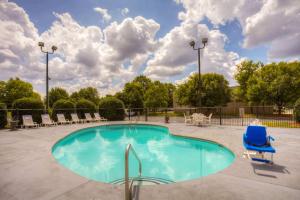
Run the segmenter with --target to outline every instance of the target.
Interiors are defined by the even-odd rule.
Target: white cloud
[[[11,76],[22,76],[27,80],[33,77],[36,77],[37,75],[42,69],[41,63],[39,61],[40,56],[40,52],[37,46],[38,35],[37,30],[34,25],[30,20],[28,16],[25,11],[14,3],[9,2],[6,0],[1,0],[0,7],[0,39],[1,43],[0,48],[0,79],[4,80],[7,79]],[[28,71],[27,67],[29,67],[33,70]]]
[[[300,56],[300,42],[299,38],[300,30],[300,3],[296,1],[290,0],[283,1],[277,0],[267,0],[265,4],[262,7],[260,11],[253,15],[248,17],[245,24],[244,31],[245,38],[244,45],[246,47],[251,47],[256,46],[260,44],[270,44],[270,48],[269,55],[270,58]]]
[[[185,10],[184,12],[179,12],[178,18],[186,22],[199,22],[206,17],[216,26],[223,25],[227,22],[235,19],[239,21],[242,27],[245,38],[244,41],[243,46],[247,48],[253,47],[266,44],[270,46],[268,54],[270,58],[282,58],[294,56],[300,56],[300,45],[299,40],[300,25],[300,5],[299,1],[291,0],[263,0],[265,1],[257,0],[221,0],[216,3],[214,0],[174,0],[178,3],[182,4]],[[276,48],[282,46],[281,50]]]
[[[121,14],[124,16],[125,16],[129,13],[129,9],[128,8],[124,8],[121,10]]]
[[[224,50],[224,46],[227,40],[226,36],[218,30],[209,30],[206,25],[189,22],[184,22],[179,26],[175,27],[167,34],[159,40],[160,45],[159,49],[155,52],[154,57],[148,61],[146,69],[144,73],[153,78],[160,79],[166,76],[173,76],[182,74],[185,70],[189,70],[186,68],[192,64],[193,68],[197,63],[197,52],[192,50],[188,43],[192,40],[199,41],[203,37],[208,37],[209,41],[207,47],[201,51],[204,55],[201,56],[201,70],[203,73],[212,72],[221,73],[233,83],[232,74],[235,63],[239,58],[238,54],[231,52],[227,52]]]
[[[93,26],[84,27],[78,24],[69,14],[65,13],[60,15],[56,14],[58,20],[54,22],[50,29],[41,35],[43,39],[57,45],[61,50],[56,52],[61,58],[54,59],[50,62],[51,66],[58,66],[52,69],[54,80],[64,81],[64,85],[68,85],[72,87],[94,86],[100,88],[100,92],[104,91],[109,92],[107,89],[114,90],[137,74],[132,68],[125,68],[123,63],[129,59],[131,63],[136,65],[137,60],[141,57],[145,59],[149,52],[153,51],[155,45],[154,36],[159,28],[159,24],[152,20],[147,20],[142,17],[128,18],[119,24],[114,21],[102,31],[99,27]]]
[[[152,20],[147,20],[142,17],[130,18],[126,18],[123,22],[119,23],[114,22],[102,30],[97,26],[83,26],[73,19],[71,15],[67,13],[60,14],[54,13],[56,19],[49,29],[39,35],[37,30],[24,10],[16,4],[0,0],[0,39],[2,43],[0,47],[0,79],[5,80],[13,76],[18,76],[32,83],[39,92],[44,93],[45,69],[45,55],[41,53],[37,43],[40,41],[45,41],[45,49],[50,49],[52,45],[56,45],[58,49],[55,54],[50,56],[49,67],[50,87],[60,86],[72,91],[82,87],[91,86],[98,88],[101,94],[111,93],[120,90],[124,83],[130,80],[137,75],[137,71],[142,64],[147,60],[149,55],[155,50],[156,46],[155,35],[159,28],[159,24]],[[125,67],[125,62],[129,62],[129,66]]]
[[[131,18],[126,18],[119,24],[116,22],[111,23],[109,26],[105,28],[104,32],[106,41],[108,45],[118,52],[115,59],[120,60],[127,58],[132,58],[138,54],[144,54],[155,50],[156,46],[156,42],[154,38],[156,33],[159,29],[160,25],[153,20],[148,20],[140,16],[133,19]]]
[[[106,22],[110,21],[112,17],[110,17],[112,16],[108,14],[108,10],[107,9],[99,8],[101,7],[96,7],[95,6],[94,11],[98,13],[102,16],[104,21]]]

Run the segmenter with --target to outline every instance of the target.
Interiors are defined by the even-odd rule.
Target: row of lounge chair
[[[200,113],[193,113],[193,114],[189,116],[184,113],[185,123],[186,124],[200,125],[207,124],[211,124],[211,119],[213,114],[211,112],[209,116],[205,116],[204,114]]]
[[[108,120],[104,118],[99,115],[99,113],[94,113],[94,118],[92,117],[90,113],[85,113],[85,119],[79,119],[78,115],[76,113],[72,113],[71,116],[71,120],[67,120],[64,115],[65,114],[57,114],[57,122],[53,121],[50,117],[49,114],[43,114],[41,115],[42,121],[41,125],[33,121],[32,115],[24,115],[22,116],[23,122],[23,126],[22,124],[21,128],[31,127],[48,126],[49,126],[61,124],[83,123],[88,122],[107,121]]]

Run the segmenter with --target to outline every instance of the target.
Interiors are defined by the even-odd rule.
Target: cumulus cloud
[[[206,17],[216,26],[223,25],[227,22],[235,19],[239,21],[242,27],[245,38],[242,46],[248,48],[266,44],[270,45],[270,50],[268,54],[270,58],[282,58],[294,56],[299,56],[300,46],[298,38],[299,38],[300,10],[300,4],[298,1],[290,0],[280,1],[282,0],[267,0],[263,1],[257,0],[221,0],[216,3],[214,0],[174,0],[178,3],[182,4],[185,10],[185,11],[179,13],[178,18],[183,21],[190,22],[198,22],[202,20]],[[293,43],[285,43],[288,41],[296,41]],[[283,46],[279,51],[277,48],[278,46]]]
[[[4,80],[11,76],[23,76],[27,79],[32,77],[36,77],[37,75],[42,69],[41,63],[39,61],[40,50],[33,45],[37,45],[38,34],[37,30],[34,25],[30,20],[28,16],[25,11],[14,3],[9,2],[6,0],[1,0],[0,7],[0,39],[1,43],[0,48],[0,79]],[[27,67],[31,67],[32,71],[28,71]]]
[[[121,10],[121,14],[124,16],[125,16],[129,13],[129,9],[128,8],[124,8]]]
[[[248,17],[245,24],[244,31],[245,38],[244,45],[246,47],[258,46],[256,45],[270,43],[269,58],[275,58],[282,57],[280,58],[295,56],[300,56],[300,42],[299,38],[300,28],[300,3],[296,1],[290,0],[285,1],[275,0],[269,0],[262,6],[261,10],[254,15]]]
[[[154,50],[155,44],[154,36],[159,28],[159,24],[152,20],[147,20],[142,17],[128,18],[121,23],[113,22],[103,30],[95,26],[91,26],[85,27],[78,24],[68,13],[63,14],[56,14],[58,20],[54,22],[48,31],[44,32],[41,36],[44,40],[55,44],[62,49],[56,53],[62,58],[52,59],[53,66],[57,66],[52,71],[54,79],[63,80],[65,85],[81,87],[88,85],[94,86],[102,89],[109,88],[113,90],[120,88],[120,84],[124,83],[137,74],[135,70],[138,67],[132,68],[125,68],[124,63],[129,59],[131,65],[142,64],[137,60],[144,60],[147,55]],[[62,69],[69,69],[63,73]]]
[[[108,14],[108,10],[103,8],[97,7],[96,8],[95,6],[94,11],[98,13],[102,16],[104,21],[106,22],[110,21],[112,17],[110,17],[112,16]]]
[[[199,41],[203,37],[208,37],[209,42],[206,48],[201,52],[205,55],[201,55],[202,73],[212,72],[221,73],[232,82],[232,73],[236,62],[239,58],[238,54],[234,52],[227,52],[224,50],[224,46],[227,40],[226,36],[218,30],[209,30],[207,26],[203,24],[198,24],[190,22],[184,22],[179,26],[175,27],[167,34],[159,40],[160,46],[154,55],[154,57],[147,62],[147,67],[145,70],[145,74],[153,78],[159,79],[165,76],[173,76],[181,74],[187,69],[187,66],[195,65],[197,62],[197,52],[192,50],[188,43],[192,40]]]
[[[105,28],[104,32],[106,39],[107,44],[111,47],[118,52],[116,59],[121,60],[128,58],[132,58],[138,54],[144,54],[155,50],[156,46],[156,42],[154,38],[156,34],[160,27],[160,25],[153,20],[149,20],[139,16],[133,19],[131,18],[127,18],[119,24],[116,22],[111,23],[108,27]]]
[[[120,90],[124,83],[130,80],[136,76],[141,65],[147,60],[149,55],[156,49],[155,35],[159,28],[159,24],[152,20],[148,20],[142,17],[128,18],[119,23],[113,22],[103,30],[97,26],[82,26],[68,13],[53,13],[56,18],[49,29],[39,35],[37,30],[34,25],[30,20],[24,9],[13,3],[1,0],[0,9],[0,39],[2,43],[0,47],[0,79],[3,80],[13,76],[18,76],[34,84],[34,87],[44,94],[45,68],[45,55],[41,53],[37,43],[40,41],[46,41],[45,50],[49,50],[53,44],[59,47],[55,54],[50,56],[49,65],[49,75],[51,79],[50,83],[51,87],[57,86],[66,87],[70,92],[86,86],[92,86],[98,88],[101,94],[111,93]],[[125,66],[126,61],[130,66]]]

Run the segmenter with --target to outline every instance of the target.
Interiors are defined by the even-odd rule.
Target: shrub
[[[99,105],[99,112],[101,116],[109,120],[124,120],[125,116],[125,114],[124,103],[120,100],[115,97],[106,97],[102,99],[101,98]]]
[[[33,121],[39,123],[41,123],[41,114],[45,113],[44,105],[42,101],[36,98],[29,97],[25,97],[25,98],[18,99],[13,102],[13,109],[14,109],[12,113],[13,119],[18,120],[19,120],[19,123],[23,123],[22,119],[22,115],[32,115]]]
[[[4,103],[0,103],[0,128],[4,128],[6,126],[7,122],[7,109],[5,104]]]
[[[300,97],[295,103],[294,108],[294,112],[295,120],[298,122],[300,122]]]
[[[92,117],[93,115],[93,113],[96,112],[96,105],[92,102],[88,100],[84,99],[80,99],[76,104],[76,108],[78,116],[79,116],[79,118],[83,119],[85,118],[85,114],[83,113],[92,113]]]
[[[59,99],[61,100],[57,100],[53,105],[52,114],[52,120],[53,118],[56,122],[57,120],[57,114],[64,114],[65,118],[69,120],[71,120],[71,113],[75,113],[75,105],[72,101],[64,99]]]

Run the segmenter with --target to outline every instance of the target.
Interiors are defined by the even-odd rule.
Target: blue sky
[[[39,41],[44,41],[49,45],[54,44],[58,46],[58,50],[55,55],[50,57],[50,65],[51,87],[58,86],[67,88],[71,91],[86,86],[95,86],[104,93],[113,93],[121,89],[124,83],[133,79],[136,75],[142,74],[161,81],[177,83],[186,79],[189,75],[197,70],[197,56],[187,44],[191,40],[201,41],[201,37],[209,37],[209,42],[201,56],[203,73],[213,72],[223,74],[232,86],[236,84],[233,77],[235,65],[245,59],[250,59],[266,63],[274,61],[287,60],[299,60],[300,52],[300,26],[300,4],[295,1],[283,2],[279,0],[221,0],[216,2],[212,0],[84,0],[53,0],[49,1],[29,0],[0,0],[0,10],[3,14],[0,17],[3,47],[0,48],[0,68],[3,72],[0,76],[0,80],[5,80],[13,76],[18,76],[32,83],[39,92],[44,93],[44,57],[35,44]],[[128,12],[124,13],[125,7]]]
[[[173,1],[149,0],[142,0],[142,4],[140,0],[123,0],[119,1],[103,0],[81,0],[65,1],[57,0],[45,1],[42,3],[37,3],[41,1],[33,0],[13,0],[19,5],[24,8],[40,32],[47,30],[55,19],[53,12],[62,13],[69,12],[75,20],[76,20],[82,25],[86,26],[93,25],[104,27],[104,25],[99,18],[99,14],[93,11],[93,8],[98,7],[108,9],[114,21],[121,22],[124,18],[121,13],[120,10],[127,7],[130,11],[127,16],[128,17],[142,16],[146,18],[151,18],[158,22],[162,25],[157,37],[162,36],[181,22],[177,19],[177,13],[183,8]]]

